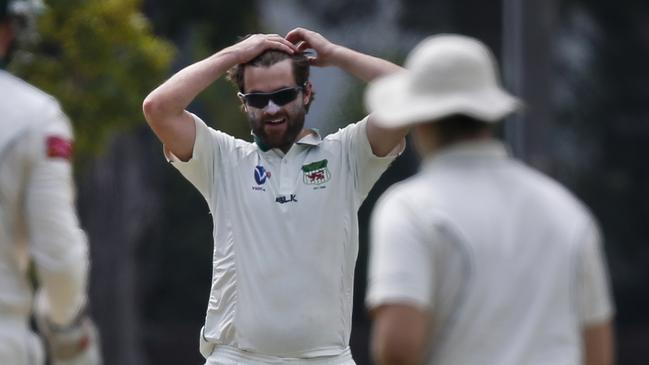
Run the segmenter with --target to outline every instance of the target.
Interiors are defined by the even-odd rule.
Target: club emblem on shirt
[[[317,185],[322,184],[330,180],[331,176],[329,169],[327,168],[328,160],[324,159],[325,160],[318,161],[302,166],[303,176],[303,182],[308,185]]]
[[[264,167],[260,165],[255,167],[254,172],[254,177],[255,181],[258,185],[262,185],[266,183],[267,179],[268,179],[272,176],[271,175],[270,171],[266,171]]]

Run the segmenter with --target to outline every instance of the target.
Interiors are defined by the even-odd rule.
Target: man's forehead
[[[244,88],[245,92],[260,91],[270,91],[285,87],[294,86],[296,83],[293,72],[293,68],[291,59],[286,59],[269,66],[253,66],[249,65],[244,68]]]

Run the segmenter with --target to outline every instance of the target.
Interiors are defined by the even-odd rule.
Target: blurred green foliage
[[[77,159],[83,159],[100,151],[110,135],[143,123],[141,104],[144,98],[166,75],[175,50],[170,43],[154,35],[148,20],[139,12],[140,0],[58,0],[49,2],[47,10],[40,19],[39,28],[41,39],[24,52],[18,54],[10,66],[11,70],[26,80],[58,98],[75,128]]]

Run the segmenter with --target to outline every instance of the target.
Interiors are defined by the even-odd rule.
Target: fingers
[[[319,49],[327,46],[329,42],[328,40],[318,33],[304,28],[295,28],[289,32],[286,36],[286,40],[293,44],[303,47],[302,49],[311,48]]]
[[[284,37],[277,34],[258,34],[253,36],[254,40],[251,40],[249,44],[255,49],[255,54],[259,54],[266,49],[276,49],[291,54],[298,52],[306,52],[310,64],[316,66],[327,65],[327,50],[330,43],[318,33],[302,28],[295,28]],[[307,50],[314,49],[316,54]],[[251,54],[246,60],[255,56]]]
[[[302,28],[295,28],[288,33],[285,38],[290,42],[296,46],[298,52],[304,52],[307,57],[309,64],[313,66],[320,66],[323,64],[323,60],[319,57],[319,53],[313,51],[309,51],[310,49],[318,51],[313,43],[318,43],[319,45],[318,33]]]
[[[311,32],[303,28],[298,27],[288,32],[285,38],[290,42],[294,44],[295,44],[301,41],[306,41],[307,33],[307,32]]]
[[[270,48],[281,50],[286,52],[292,54],[298,51],[298,48],[292,43],[279,35],[275,34],[266,35],[266,45]]]
[[[286,40],[296,45],[298,52],[303,52],[308,49],[312,49],[317,53],[316,57],[311,57],[307,54],[310,60],[310,63],[315,66],[325,66],[331,63],[332,52],[334,48],[334,44],[320,34],[316,32],[303,28],[295,28],[286,35]]]
[[[304,41],[301,41],[296,45],[298,52],[303,52],[309,49],[313,49],[313,47],[308,42]]]
[[[233,49],[237,52],[237,64],[247,63],[265,51],[271,49],[281,51],[291,55],[298,51],[296,46],[278,34],[255,34],[248,37],[236,44]]]

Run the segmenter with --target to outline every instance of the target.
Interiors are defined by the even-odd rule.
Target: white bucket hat
[[[476,39],[459,35],[438,35],[426,38],[411,51],[405,63],[406,71],[386,76],[371,83],[365,95],[366,108],[375,116],[376,123],[385,127],[400,127],[438,120],[456,114],[466,115],[485,122],[497,122],[518,108],[522,103],[502,89],[498,80],[495,58],[486,46]]]

